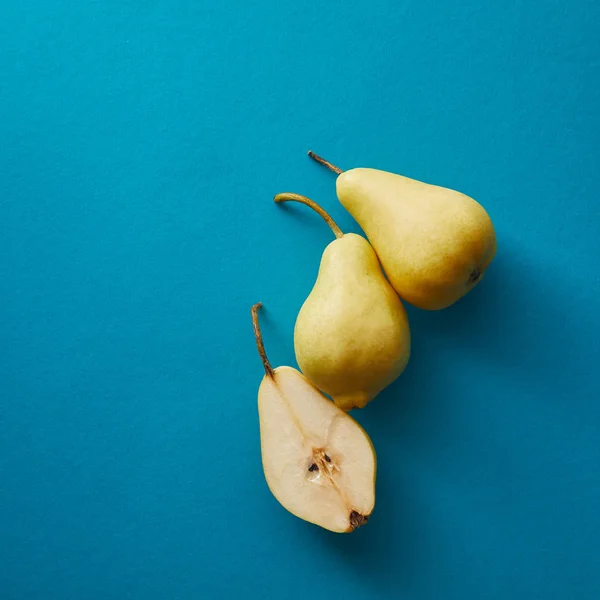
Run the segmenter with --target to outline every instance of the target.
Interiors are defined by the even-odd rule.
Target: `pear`
[[[336,237],[324,250],[316,282],[298,314],[294,332],[294,343],[297,362],[305,376],[344,410],[363,407],[400,375],[406,366],[410,355],[410,332],[406,312],[399,298],[385,278],[374,250],[364,237],[352,233],[344,235],[332,218],[316,202],[297,194],[286,193],[275,196],[275,202],[296,201],[309,206],[321,215],[330,226]]]
[[[258,303],[252,307],[252,318],[257,346],[265,371],[258,393],[258,403],[262,460],[265,477],[271,491],[280,504],[295,516],[334,532],[343,533],[351,532],[367,522],[374,508],[375,500],[376,459],[371,440],[358,423],[324,396],[297,370],[287,366],[273,369],[266,356],[258,319],[258,310],[262,305]]]
[[[345,172],[310,151],[309,156],[337,173],[336,189],[339,200],[361,226],[375,250],[389,280],[399,296],[411,304],[423,309],[436,310],[448,307],[470,291],[482,278],[496,251],[496,238],[492,221],[483,207],[473,199],[457,191],[429,184],[388,172],[367,168],[355,168]]]

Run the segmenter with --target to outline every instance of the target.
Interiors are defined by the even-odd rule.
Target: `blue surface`
[[[358,1],[339,3],[152,1],[3,1],[0,12],[0,596],[4,600],[263,598],[597,600],[600,596],[600,351],[599,284],[600,8],[599,2]],[[333,236],[318,217],[301,208],[277,209],[270,200],[278,191],[298,191],[323,202],[347,232],[359,230],[335,199],[333,177],[304,156],[310,147],[344,167],[373,166],[458,189],[482,201],[496,222],[500,253],[484,281],[469,297],[440,314],[410,310],[415,353],[403,377],[357,416],[379,450],[378,505],[369,525],[350,536],[336,536],[289,516],[269,494],[260,466],[256,392],[262,373],[252,334],[248,308],[259,299],[266,304],[263,324],[268,353],[275,364],[294,364],[292,334],[295,316],[314,280],[321,252]]]

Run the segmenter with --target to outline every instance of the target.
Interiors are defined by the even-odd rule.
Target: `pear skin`
[[[298,314],[294,332],[294,344],[297,362],[305,376],[317,387],[330,396],[337,405],[345,411],[363,407],[402,373],[408,362],[410,354],[410,329],[406,313],[402,303],[382,272],[376,253],[366,239],[356,234],[345,234],[333,223],[332,228],[338,238],[329,244],[323,253],[316,282]],[[280,194],[276,198],[298,199],[298,195]]]
[[[450,306],[470,291],[482,278],[496,252],[496,237],[492,221],[483,207],[473,199],[457,191],[425,183],[399,175],[375,169],[359,168],[343,171],[311,153],[312,157],[333,169],[338,175],[336,189],[339,200],[364,230],[376,253],[390,282],[400,297],[413,305],[426,310],[438,310]]]

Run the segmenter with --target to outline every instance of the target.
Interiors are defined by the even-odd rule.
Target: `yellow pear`
[[[297,194],[286,193],[275,196],[275,202],[296,201],[308,205],[319,213],[331,227],[337,238],[324,249],[316,282],[300,311],[295,324],[294,339],[296,358],[302,372],[317,387],[332,397],[333,401],[342,409],[362,408],[402,373],[410,356],[410,332],[406,312],[399,298],[384,276],[374,250],[364,237],[354,234],[343,234],[330,216],[316,202]]]
[[[297,370],[287,366],[273,369],[267,358],[258,321],[259,303],[252,307],[252,316],[257,346],[266,372],[259,387],[258,398],[262,461],[265,477],[270,490],[283,507],[296,516],[334,532],[344,533],[352,531],[366,523],[374,508],[375,500],[376,459],[371,440],[358,423],[324,396]]]
[[[390,282],[400,297],[419,308],[430,310],[438,310],[449,306],[466,294],[480,281],[496,252],[496,238],[492,221],[483,207],[473,199],[457,191],[425,183],[389,172],[367,168],[355,168],[345,172],[310,151],[311,157],[338,174],[336,189],[339,200],[361,226],[375,250]]]

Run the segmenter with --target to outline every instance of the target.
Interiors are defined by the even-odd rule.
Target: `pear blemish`
[[[477,268],[473,270],[469,276],[468,283],[472,285],[478,282],[481,277],[482,273],[481,269],[478,266]]]

